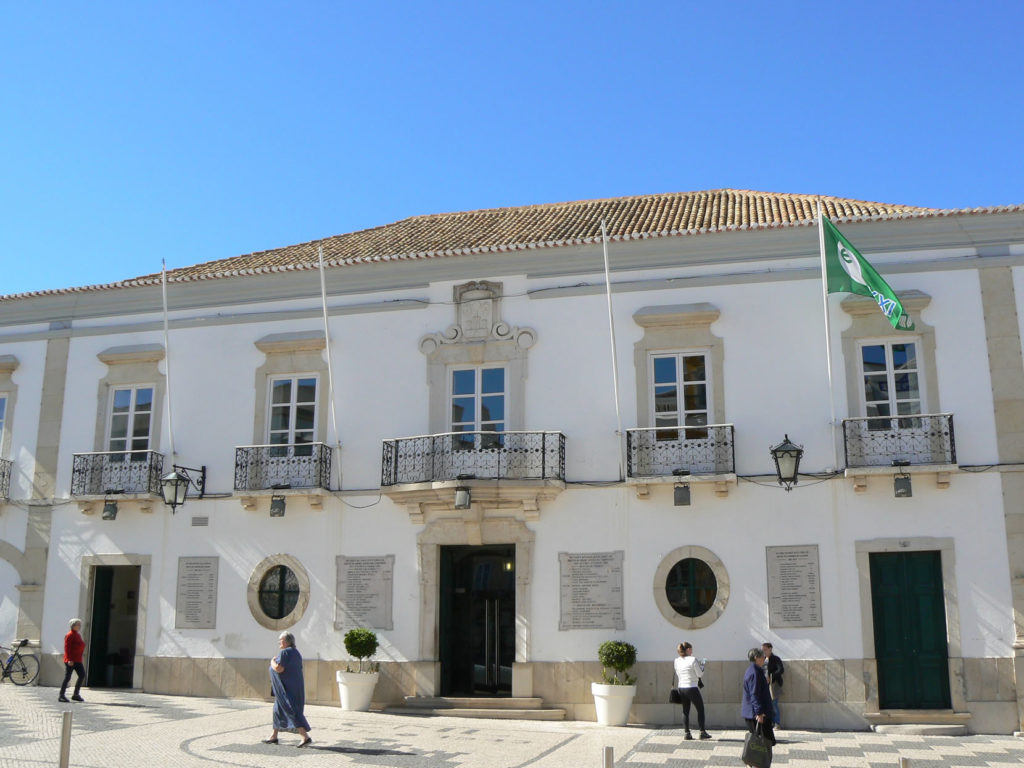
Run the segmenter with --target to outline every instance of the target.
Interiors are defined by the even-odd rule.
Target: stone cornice
[[[870,297],[855,295],[849,295],[840,302],[841,307],[848,315],[857,316],[870,315],[878,311],[878,302]],[[930,304],[931,296],[919,290],[897,291],[897,296],[907,312],[918,314]]]
[[[158,362],[166,357],[163,345],[159,344],[142,344],[111,347],[97,354],[99,360],[108,365],[147,363]]]
[[[326,346],[324,331],[316,330],[296,332],[271,334],[258,339],[254,343],[257,348],[266,354],[286,354],[298,352],[305,352],[322,351]]]
[[[641,327],[685,326],[694,326],[709,325],[718,319],[720,315],[720,309],[709,303],[695,303],[689,304],[654,306],[643,307],[633,314],[634,321]]]

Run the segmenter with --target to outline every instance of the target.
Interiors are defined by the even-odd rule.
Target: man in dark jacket
[[[741,713],[751,733],[755,732],[757,725],[761,724],[762,732],[774,747],[775,741],[772,722],[772,702],[768,683],[764,673],[765,655],[761,648],[755,647],[748,652],[748,658],[751,663],[745,673],[742,685],[742,704]]]
[[[766,660],[764,670],[769,685],[772,702],[774,727],[780,727],[781,719],[779,700],[782,692],[784,668],[781,658],[774,654],[772,643],[765,641],[762,645]]]

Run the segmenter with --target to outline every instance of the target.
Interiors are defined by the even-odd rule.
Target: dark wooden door
[[[870,553],[871,586],[880,709],[950,709],[950,696],[946,623],[941,567],[941,553],[937,551]]]

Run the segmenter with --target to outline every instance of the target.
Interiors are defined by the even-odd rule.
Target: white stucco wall
[[[884,538],[953,538],[963,656],[1010,656],[1013,634],[1002,495],[998,473],[955,473],[947,490],[936,487],[934,475],[915,475],[912,499],[893,499],[891,477],[873,477],[865,494],[854,493],[851,479],[803,480],[791,494],[773,482],[768,448],[786,434],[805,447],[804,471],[821,472],[843,461],[841,441],[831,425],[820,284],[812,278],[690,287],[683,279],[669,289],[616,291],[614,298],[622,427],[636,426],[637,389],[633,347],[644,334],[632,317],[642,307],[708,302],[722,312],[710,330],[724,341],[724,392],[726,421],[735,424],[738,483],[721,499],[710,485],[693,485],[691,507],[673,507],[670,483],[639,500],[631,487],[584,485],[618,480],[619,448],[612,384],[606,299],[602,293],[546,298],[526,295],[535,288],[602,280],[598,272],[552,279],[503,274],[502,318],[508,325],[535,328],[538,342],[529,351],[524,403],[510,402],[529,430],[559,430],[567,436],[566,491],[540,508],[531,578],[531,659],[539,661],[591,660],[600,641],[619,636],[637,644],[641,660],[671,659],[676,643],[687,639],[709,658],[737,659],[753,644],[772,639],[786,658],[858,658],[864,655],[856,542]],[[174,515],[158,503],[148,514],[125,502],[115,522],[83,515],[74,502],[54,508],[43,630],[45,651],[57,653],[68,617],[82,613],[79,580],[83,556],[124,552],[152,557],[144,647],[146,655],[263,658],[274,649],[276,632],[261,627],[249,613],[245,591],[254,568],[268,555],[283,553],[298,558],[311,578],[311,605],[294,629],[307,658],[344,658],[340,632],[334,629],[335,558],[339,555],[395,554],[394,630],[381,631],[381,660],[419,660],[420,579],[416,545],[422,527],[411,522],[407,511],[379,495],[381,440],[429,432],[429,400],[425,359],[416,345],[423,335],[445,331],[455,320],[451,281],[436,281],[414,292],[433,303],[410,309],[332,315],[330,324],[343,487],[366,494],[326,498],[320,511],[291,496],[285,518],[268,518],[265,503],[247,512],[233,492],[234,447],[252,443],[254,412],[265,407],[265,393],[255,391],[254,374],[266,359],[254,342],[270,334],[323,330],[320,318],[285,319],[269,316],[248,323],[242,314],[318,308],[318,297],[271,304],[232,305],[230,323],[212,312],[176,313],[175,318],[209,316],[209,324],[172,330],[170,346],[176,463],[207,467],[209,500],[191,500]],[[995,462],[995,427],[977,275],[967,269],[893,275],[896,290],[921,290],[933,298],[920,319],[935,328],[941,409],[955,414],[958,461],[969,466]],[[663,618],[652,599],[654,573],[665,554],[689,543],[709,548],[723,561],[733,590],[725,613],[709,628],[684,633]],[[98,383],[108,372],[97,353],[128,344],[164,344],[161,330],[76,336],[71,339],[56,493],[64,501],[69,494],[72,453],[94,450]],[[613,551],[623,549],[626,629],[559,632],[559,552]],[[824,627],[773,631],[767,626],[765,546],[818,545]],[[176,630],[173,615],[179,556],[220,557],[217,626],[211,630]],[[17,354],[19,395],[14,426],[18,472],[31,472],[46,342],[0,345],[0,354]],[[851,320],[831,298],[836,418],[848,413],[845,375],[841,339]],[[25,537],[24,513],[8,504],[0,518],[0,537],[21,548]],[[0,633],[10,622],[14,575],[0,566]],[[331,298],[332,305],[380,302],[380,294]],[[163,412],[158,451],[170,454],[169,424]],[[678,267],[664,273],[684,278],[712,270]],[[329,415],[322,441],[338,442]],[[191,527],[192,515],[209,516],[210,527]],[[649,277],[649,273],[615,274],[616,281]],[[120,327],[155,316],[109,320]],[[320,408],[327,408],[327,381],[322,379]],[[1018,291],[1024,290],[1022,270],[1014,269]],[[806,258],[778,261],[779,265],[800,266]],[[84,324],[101,330],[104,318]]]

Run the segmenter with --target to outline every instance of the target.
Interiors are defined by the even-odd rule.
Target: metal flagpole
[[[327,355],[329,399],[329,405],[335,438],[336,456],[335,464],[336,468],[337,490],[341,490],[340,465],[341,461],[340,452],[341,448],[340,441],[340,434],[337,427],[333,378],[333,368],[326,298],[325,277],[322,249],[321,245],[318,250],[322,305]]]
[[[169,343],[168,315],[166,267],[165,262],[162,258],[162,291],[163,313],[163,326],[165,353],[165,365],[166,393],[168,433],[172,466],[176,455],[173,432],[172,401],[171,371]]]
[[[827,279],[827,270],[822,207],[820,198],[817,198],[817,212],[819,235],[819,244],[822,280],[822,287],[825,327],[826,354],[830,403],[830,441],[832,445],[833,461],[833,470],[838,470],[838,456],[836,444],[836,416],[834,396],[832,368],[830,316],[828,300]]]
[[[607,234],[604,219],[601,219],[601,226],[606,284],[606,289],[610,334],[612,371],[616,418],[617,422],[617,431],[619,463],[619,479],[624,480],[625,476],[622,445],[622,422],[620,409],[617,367],[617,352],[614,321],[613,317]]]

